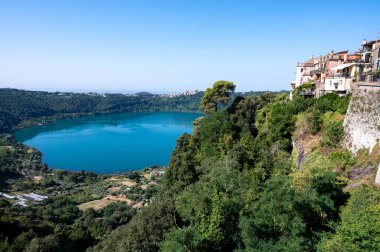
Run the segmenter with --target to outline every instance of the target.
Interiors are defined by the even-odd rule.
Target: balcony
[[[358,76],[356,80],[356,81],[361,82],[380,82],[380,76],[378,74],[366,73],[368,74],[364,74],[358,75]]]
[[[314,98],[315,94],[315,89],[307,89],[305,90],[301,90],[299,94],[301,95],[299,96],[313,96]]]
[[[314,73],[314,71],[310,70],[312,71],[304,71],[302,74],[302,76],[312,76]]]
[[[330,78],[351,78],[351,76],[347,73],[335,73],[334,75],[329,77]]]
[[[322,68],[314,70],[315,75],[316,74],[319,74],[324,72],[324,70],[325,69]]]
[[[352,78],[351,77],[347,77],[344,75],[338,76],[336,75],[332,77],[326,77],[325,82],[325,90],[328,91],[344,91],[351,90],[352,80]]]

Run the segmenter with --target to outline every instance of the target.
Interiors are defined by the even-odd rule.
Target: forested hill
[[[13,89],[0,89],[0,132],[12,130],[16,126],[28,126],[33,124],[44,123],[48,121],[70,116],[78,116],[96,114],[116,113],[121,112],[176,111],[197,111],[199,107],[199,103],[203,93],[203,91],[193,95],[179,96],[170,98],[156,95],[133,95],[113,94],[99,95],[95,94],[46,92],[34,91],[28,91]]]
[[[93,93],[65,93],[53,92],[29,91],[13,89],[0,89],[0,132],[10,131],[16,127],[20,127],[34,125],[47,122],[66,117],[125,112],[139,112],[162,111],[178,111],[189,112],[198,111],[203,92],[199,92],[192,95],[183,95],[172,97],[166,97],[144,93],[137,93],[136,95],[110,94],[101,95]],[[246,92],[238,95],[258,95],[265,92]]]
[[[229,108],[212,113],[195,121],[195,127],[192,135],[184,134],[178,140],[168,168],[155,201],[134,217],[129,223],[117,228],[90,251],[298,251],[379,251],[380,223],[380,193],[372,183],[373,173],[367,167],[376,167],[379,162],[379,148],[371,154],[364,151],[354,157],[340,145],[344,134],[342,123],[350,97],[339,97],[334,94],[327,94],[318,99],[306,99],[298,96],[291,102],[286,95],[265,94],[257,97],[237,97]],[[307,154],[299,169],[297,148],[293,148],[292,141],[302,142]]]
[[[7,134],[0,139],[0,165],[2,172],[12,177],[4,182],[6,193],[33,192],[49,195],[49,199],[39,204],[23,208],[13,205],[11,200],[4,197],[0,199],[0,232],[0,251],[164,251],[168,252],[187,251],[379,251],[380,223],[380,191],[373,183],[374,167],[378,167],[380,156],[380,145],[376,145],[371,152],[362,149],[355,157],[342,146],[344,131],[342,125],[350,98],[329,94],[316,99],[308,99],[295,95],[293,100],[288,99],[288,94],[276,94],[266,93],[258,96],[234,97],[232,103],[226,99],[234,86],[227,82],[217,82],[212,89],[206,91],[201,103],[202,108],[207,108],[206,115],[194,121],[193,135],[185,134],[178,139],[168,167],[163,178],[152,184],[142,176],[129,175],[139,184],[131,189],[115,183],[121,178],[108,179],[92,173],[52,172],[42,165],[39,152],[28,147],[17,143]],[[149,203],[138,210],[126,205],[123,201],[112,203],[101,209],[79,210],[79,205],[103,199],[109,194]],[[219,107],[218,103],[230,104],[223,108]]]

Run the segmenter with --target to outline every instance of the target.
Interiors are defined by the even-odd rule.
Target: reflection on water
[[[167,165],[177,137],[186,132],[191,134],[192,126],[192,121],[200,115],[196,113],[185,113],[162,112],[158,113],[128,113],[87,117],[63,120],[47,125],[20,130],[14,133],[17,139],[40,150],[43,154],[43,159],[50,167],[73,170],[89,170],[101,173],[108,173],[139,169],[155,164],[160,165]]]

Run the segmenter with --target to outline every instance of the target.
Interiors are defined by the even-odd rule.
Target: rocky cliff
[[[357,90],[353,93],[344,122],[345,133],[344,146],[353,153],[357,153],[358,150],[363,148],[367,149],[371,152],[380,139],[380,91],[373,91]]]
[[[380,184],[380,164],[379,162],[379,167],[378,167],[375,179],[375,182],[376,184]]]

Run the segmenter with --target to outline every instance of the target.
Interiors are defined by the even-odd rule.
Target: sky
[[[167,93],[189,90],[204,90],[218,80],[232,80],[237,86],[237,91],[264,90],[289,90],[289,84],[295,77],[295,69],[297,62],[305,61],[312,56],[345,49],[353,51],[359,48],[363,39],[370,40],[380,38],[380,1],[376,0],[295,1],[217,0],[80,0],[0,0],[0,88],[8,87],[31,90],[64,91],[130,92],[143,91]]]

